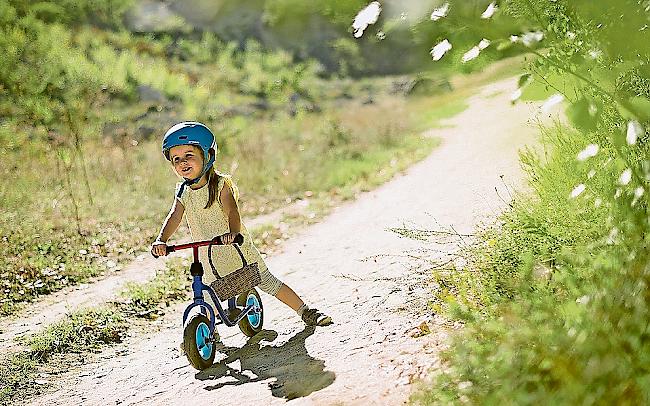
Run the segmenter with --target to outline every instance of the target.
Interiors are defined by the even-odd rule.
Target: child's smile
[[[176,172],[180,176],[187,179],[194,179],[200,176],[203,168],[203,162],[202,151],[197,147],[190,145],[181,145],[170,148],[170,158]]]

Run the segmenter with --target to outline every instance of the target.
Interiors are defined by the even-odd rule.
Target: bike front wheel
[[[186,325],[184,330],[183,349],[191,365],[198,370],[203,370],[208,368],[213,365],[216,352],[214,344],[214,340],[210,332],[209,326],[210,324],[209,320],[204,314],[197,314],[192,317]]]

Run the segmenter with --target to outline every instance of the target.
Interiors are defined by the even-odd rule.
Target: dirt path
[[[480,94],[470,99],[468,109],[448,122],[449,128],[430,132],[443,138],[443,143],[427,159],[412,167],[405,174],[337,210],[321,223],[311,227],[285,244],[283,253],[266,259],[270,269],[313,305],[328,311],[336,321],[334,325],[318,329],[306,328],[294,313],[272,298],[264,296],[266,330],[247,343],[237,329],[220,328],[225,346],[223,360],[198,375],[176,351],[182,335],[181,314],[184,304],[175,307],[163,318],[152,324],[151,332],[133,335],[123,346],[111,348],[79,369],[65,374],[61,388],[33,401],[42,405],[170,404],[253,405],[279,404],[291,399],[292,404],[344,404],[348,405],[401,404],[408,398],[413,380],[427,376],[427,370],[438,363],[438,346],[444,342],[445,332],[441,329],[421,338],[412,338],[407,332],[431,316],[410,310],[408,303],[417,303],[424,310],[428,293],[403,257],[404,251],[420,249],[423,245],[385,230],[406,223],[421,228],[436,229],[452,224],[459,233],[471,232],[475,224],[501,210],[504,204],[494,191],[507,198],[500,175],[510,184],[516,184],[521,177],[516,151],[523,145],[534,140],[534,130],[525,121],[534,114],[535,106],[522,104],[512,107],[508,100],[517,83],[513,78],[484,87]]]

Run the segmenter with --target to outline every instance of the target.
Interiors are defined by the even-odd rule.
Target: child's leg
[[[304,307],[304,302],[291,288],[282,282],[268,271],[267,269],[260,270],[261,281],[259,288],[266,293],[272,296],[274,296],[292,309],[300,314],[301,307]]]
[[[332,323],[331,318],[315,309],[310,309],[304,302],[290,287],[283,283],[270,273],[268,269],[264,269],[260,271],[262,281],[259,286],[261,290],[275,297],[295,311],[307,325],[326,325]]]
[[[288,286],[282,282],[281,288],[277,292],[275,297],[294,310],[294,311],[298,311],[304,303],[302,299]]]

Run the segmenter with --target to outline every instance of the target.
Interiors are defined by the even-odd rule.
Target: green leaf
[[[501,40],[503,41],[499,41],[496,45],[496,50],[500,52],[503,51],[504,51],[512,47],[514,43],[509,40]]]
[[[634,114],[639,121],[646,121],[650,120],[650,100],[644,97],[633,97],[628,100],[628,104],[627,106],[633,115]]]
[[[526,74],[521,75],[518,80],[518,88],[521,88],[530,82],[532,76],[530,73],[526,73]]]
[[[583,97],[576,102],[569,105],[566,110],[567,117],[576,128],[588,131],[591,131],[596,129],[599,116],[601,111],[593,101]]]
[[[615,104],[617,110],[625,120],[633,120],[637,119],[636,115],[630,110],[630,106],[626,103],[624,104],[618,101]]]

